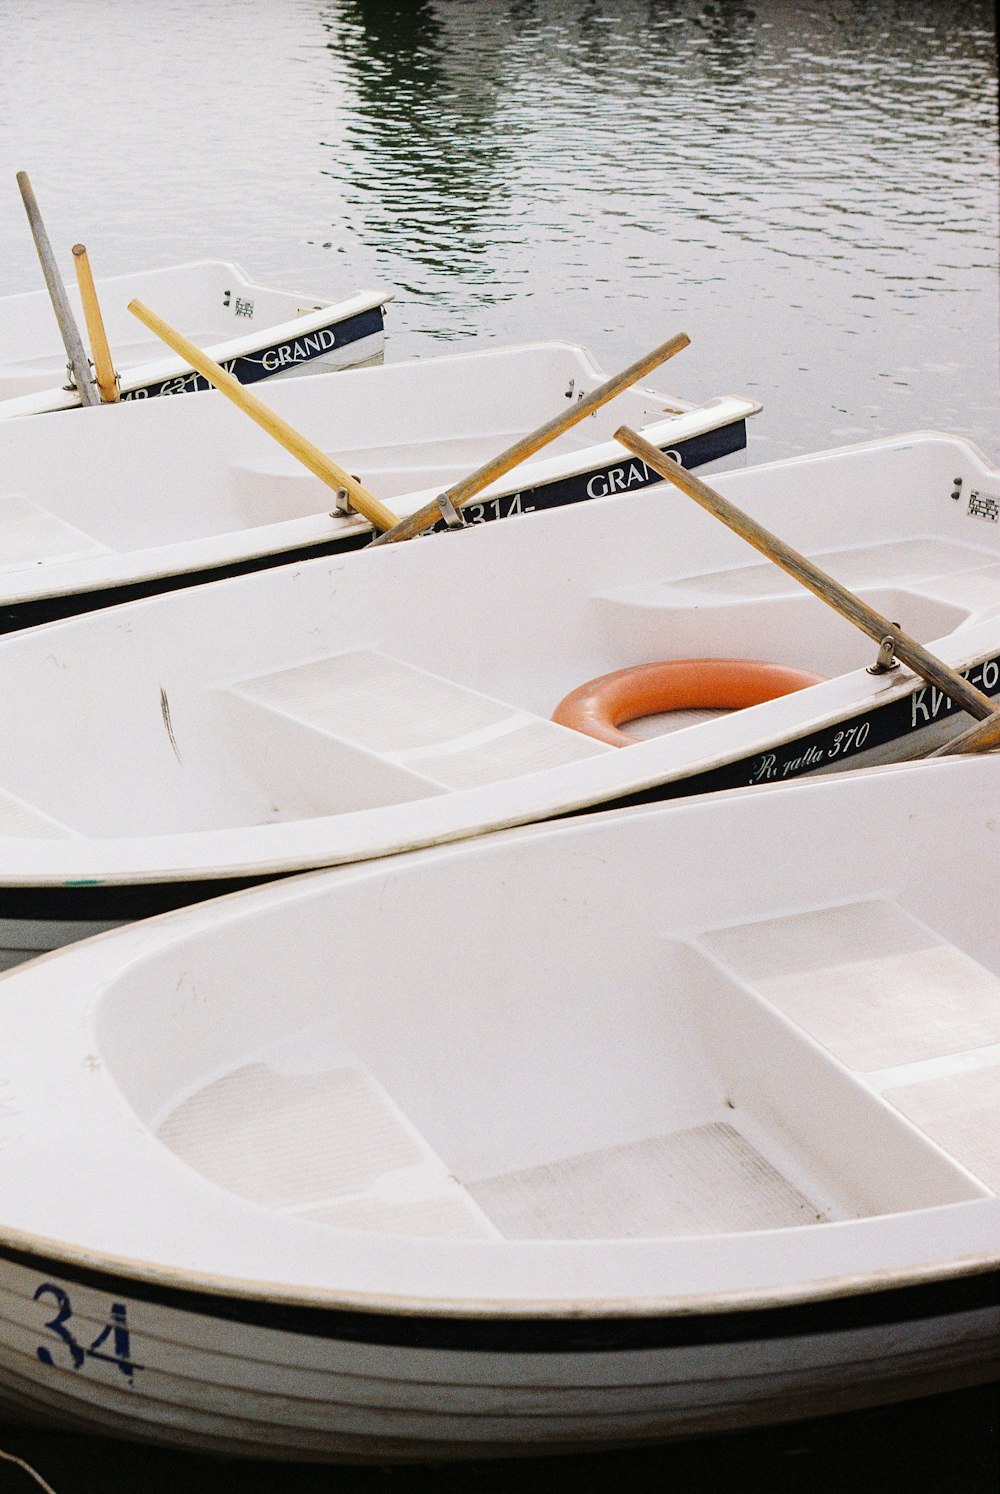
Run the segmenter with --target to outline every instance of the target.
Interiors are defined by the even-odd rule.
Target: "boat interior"
[[[97,289],[109,344],[116,369],[171,357],[169,350],[126,309],[133,298],[144,300],[162,317],[200,345],[215,343],[286,322],[328,303],[249,282],[234,266],[221,261],[202,261],[166,269],[98,279]],[[3,299],[3,361],[0,365],[0,400],[60,386],[66,382],[66,357],[47,290]],[[63,276],[68,299],[80,328],[86,326],[74,272]]]
[[[605,672],[656,659],[763,659],[835,678],[857,670],[860,692],[875,688],[865,671],[876,651],[871,640],[772,566],[757,563],[747,545],[692,505],[678,508],[675,526],[662,524],[662,495],[651,489],[618,503],[581,505],[571,513],[537,516],[530,525],[497,525],[409,545],[152,599],[123,613],[77,619],[40,640],[14,637],[3,644],[5,699],[31,715],[35,732],[11,734],[0,749],[1,812],[14,835],[107,837],[142,836],[285,823],[425,800],[584,764],[617,749],[550,720],[565,693]],[[1000,566],[992,528],[953,525],[888,541],[879,530],[898,521],[868,508],[865,523],[846,511],[823,521],[855,542],[814,546],[814,559],[925,644],[1000,610]],[[666,728],[713,751],[741,755],[754,719],[771,704],[708,720],[678,712],[653,724],[662,743]],[[476,597],[499,599],[480,623],[454,627]],[[797,695],[796,720],[823,724],[810,702],[822,685]],[[74,773],[36,743],[74,742]],[[36,651],[43,648],[52,686],[38,692]],[[786,534],[809,517],[784,509]],[[501,591],[510,577],[516,607]]]
[[[561,845],[474,852],[345,883],[267,909],[249,932],[237,915],[154,962],[140,959],[97,998],[96,1039],[111,1079],[163,1148],[214,1188],[311,1225],[413,1236],[555,1240],[646,1238],[793,1229],[956,1203],[1000,1192],[1000,984],[996,938],[969,909],[929,902],[916,865],[884,866],[863,836],[844,851],[818,808],[815,832],[831,851],[817,872],[812,851],[794,852],[763,888],[738,875],[731,819],[713,829],[681,806],[689,821],[618,832],[559,831]],[[680,894],[674,869],[681,845],[693,847]],[[967,858],[987,869],[989,833]],[[721,858],[730,886],[711,877]]]
[[[549,357],[547,367],[525,368],[501,401],[496,388],[479,386],[447,393],[448,403],[433,414],[416,413],[409,403],[387,411],[385,420],[361,423],[338,440],[328,453],[387,504],[417,492],[421,502],[470,474],[597,386],[604,378],[583,366],[574,367],[564,358]],[[292,457],[273,444],[257,458],[229,467],[228,486],[245,524],[267,524],[316,512],[317,499],[329,495]],[[580,468],[572,459],[612,440],[615,428],[627,419],[644,426],[683,416],[697,407],[641,386],[627,391],[610,406],[598,410],[547,445],[531,465],[535,472],[566,458],[569,473]],[[524,473],[498,483],[500,492],[515,492]],[[474,502],[468,516],[477,516]],[[407,510],[419,504],[408,501]]]
[[[337,496],[243,414],[212,395],[205,401],[161,400],[60,424],[58,453],[52,451],[50,415],[5,426],[0,525],[0,570],[71,560],[105,551],[126,552],[311,518],[326,522],[320,538],[335,535]],[[540,344],[478,355],[472,354],[367,369],[293,382],[292,394],[271,383],[259,391],[265,400],[386,504],[415,493],[428,497],[482,465],[602,382],[604,376],[582,349],[560,344]],[[642,427],[685,414],[695,407],[647,388],[633,388],[565,433],[542,452],[533,467],[579,470],[574,458],[612,437],[622,419]],[[87,471],[101,471],[100,480],[78,480]],[[516,493],[516,477],[501,490]]]

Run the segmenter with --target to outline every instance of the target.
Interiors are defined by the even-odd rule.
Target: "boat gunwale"
[[[785,1285],[658,1296],[509,1298],[482,1296],[464,1298],[345,1289],[251,1278],[182,1267],[86,1247],[0,1224],[0,1261],[57,1274],[100,1289],[132,1292],[169,1307],[174,1293],[201,1302],[219,1299],[218,1316],[230,1317],[226,1302],[263,1302],[266,1306],[387,1318],[465,1320],[614,1322],[653,1319],[691,1319],[780,1312],[865,1298],[881,1298],[994,1276],[984,1295],[1000,1309],[1000,1247],[942,1261],[835,1275]],[[924,1214],[944,1209],[993,1211],[1000,1222],[1000,1197],[993,1197],[911,1211]],[[654,1238],[634,1241],[590,1241],[592,1247],[626,1251],[631,1243],[647,1248],[657,1243]],[[489,1242],[493,1250],[516,1251],[519,1245],[536,1249],[538,1242]],[[804,1233],[800,1229],[756,1232],[768,1237]],[[555,1252],[568,1242],[552,1241],[545,1245]],[[361,1234],[365,1232],[335,1229],[332,1233]],[[735,1246],[741,1235],[726,1236]],[[438,1248],[455,1242],[435,1241]]]

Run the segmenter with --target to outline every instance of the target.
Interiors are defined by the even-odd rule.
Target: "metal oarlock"
[[[868,667],[868,672],[874,675],[890,672],[899,668],[899,661],[894,657],[896,645],[896,637],[892,634],[886,634],[880,641],[879,652],[875,663]]]
[[[451,499],[446,493],[442,493],[436,500],[440,508],[441,514],[446,524],[450,528],[464,527],[464,521]]]

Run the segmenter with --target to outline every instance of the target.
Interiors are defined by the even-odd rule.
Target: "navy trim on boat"
[[[150,917],[268,882],[282,880],[291,873],[279,873],[257,877],[212,879],[149,883],[101,884],[84,882],[58,886],[0,887],[0,920],[71,923],[112,922],[129,922]]]
[[[815,771],[829,771],[836,765],[848,766],[853,757],[907,737],[961,711],[951,698],[935,687],[916,681],[913,690],[900,698],[836,722],[813,733],[778,745],[766,752],[617,799],[613,805],[596,805],[583,812],[592,812],[609,807],[622,808],[704,793],[790,780]],[[1000,695],[1000,655],[996,655],[961,673],[970,683],[995,699]]]
[[[386,1313],[276,1303],[219,1292],[175,1287],[67,1262],[25,1250],[0,1245],[0,1259],[43,1276],[138,1301],[246,1325],[331,1340],[417,1348],[518,1353],[615,1352],[771,1340],[882,1327],[1000,1308],[1000,1270],[927,1283],[774,1307],[662,1316],[558,1317],[497,1317]]]
[[[498,518],[562,507],[599,497],[637,491],[665,481],[638,458],[627,458],[602,468],[575,475],[514,494],[506,494],[494,499],[472,500],[459,510],[464,527]],[[746,421],[738,420],[677,443],[661,442],[658,447],[690,470],[745,449],[747,444]],[[452,532],[442,519],[427,532]]]
[[[302,333],[262,347],[252,353],[225,360],[222,366],[245,385],[271,377],[285,368],[297,367],[321,357],[333,350],[384,331],[384,321],[381,308],[375,307],[340,320],[333,321],[309,333]],[[125,401],[209,390],[213,387],[210,381],[194,370],[124,391],[121,398]]]
[[[151,578],[144,581],[80,592],[56,595],[0,607],[0,635],[83,614],[147,597],[322,556],[357,549],[369,542],[370,534],[367,530],[359,534],[245,559],[227,565]]]

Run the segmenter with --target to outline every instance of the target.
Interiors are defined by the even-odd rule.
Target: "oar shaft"
[[[746,541],[877,642],[891,635],[894,653],[917,674],[946,693],[960,707],[979,720],[993,714],[996,709],[993,701],[916,641],[809,560],[736,507],[709,486],[628,428],[618,428],[616,438],[646,465],[677,486]]]
[[[237,379],[197,346],[138,300],[132,300],[127,308],[171,348],[333,490],[346,489],[354,508],[380,530],[391,529],[398,521],[397,517],[353,477],[261,400],[249,392]]]
[[[691,339],[680,332],[602,384],[582,399],[518,441],[445,491],[443,499],[459,509],[479,492],[598,409],[688,345]],[[441,501],[436,499],[375,540],[373,544],[388,544],[413,537],[429,527],[441,517]]]
[[[17,181],[70,367],[82,403],[88,405],[100,404],[100,396],[92,381],[89,362],[64,287],[28,175],[23,171],[16,174]]]
[[[109,403],[119,401],[119,393],[116,375],[107,339],[103,317],[85,245],[77,244],[72,249],[80,293],[93,357],[97,386],[103,401]]]
[[[929,755],[933,757],[990,751],[1000,746],[1000,710],[994,710],[993,715],[977,722],[975,726],[954,737]]]

